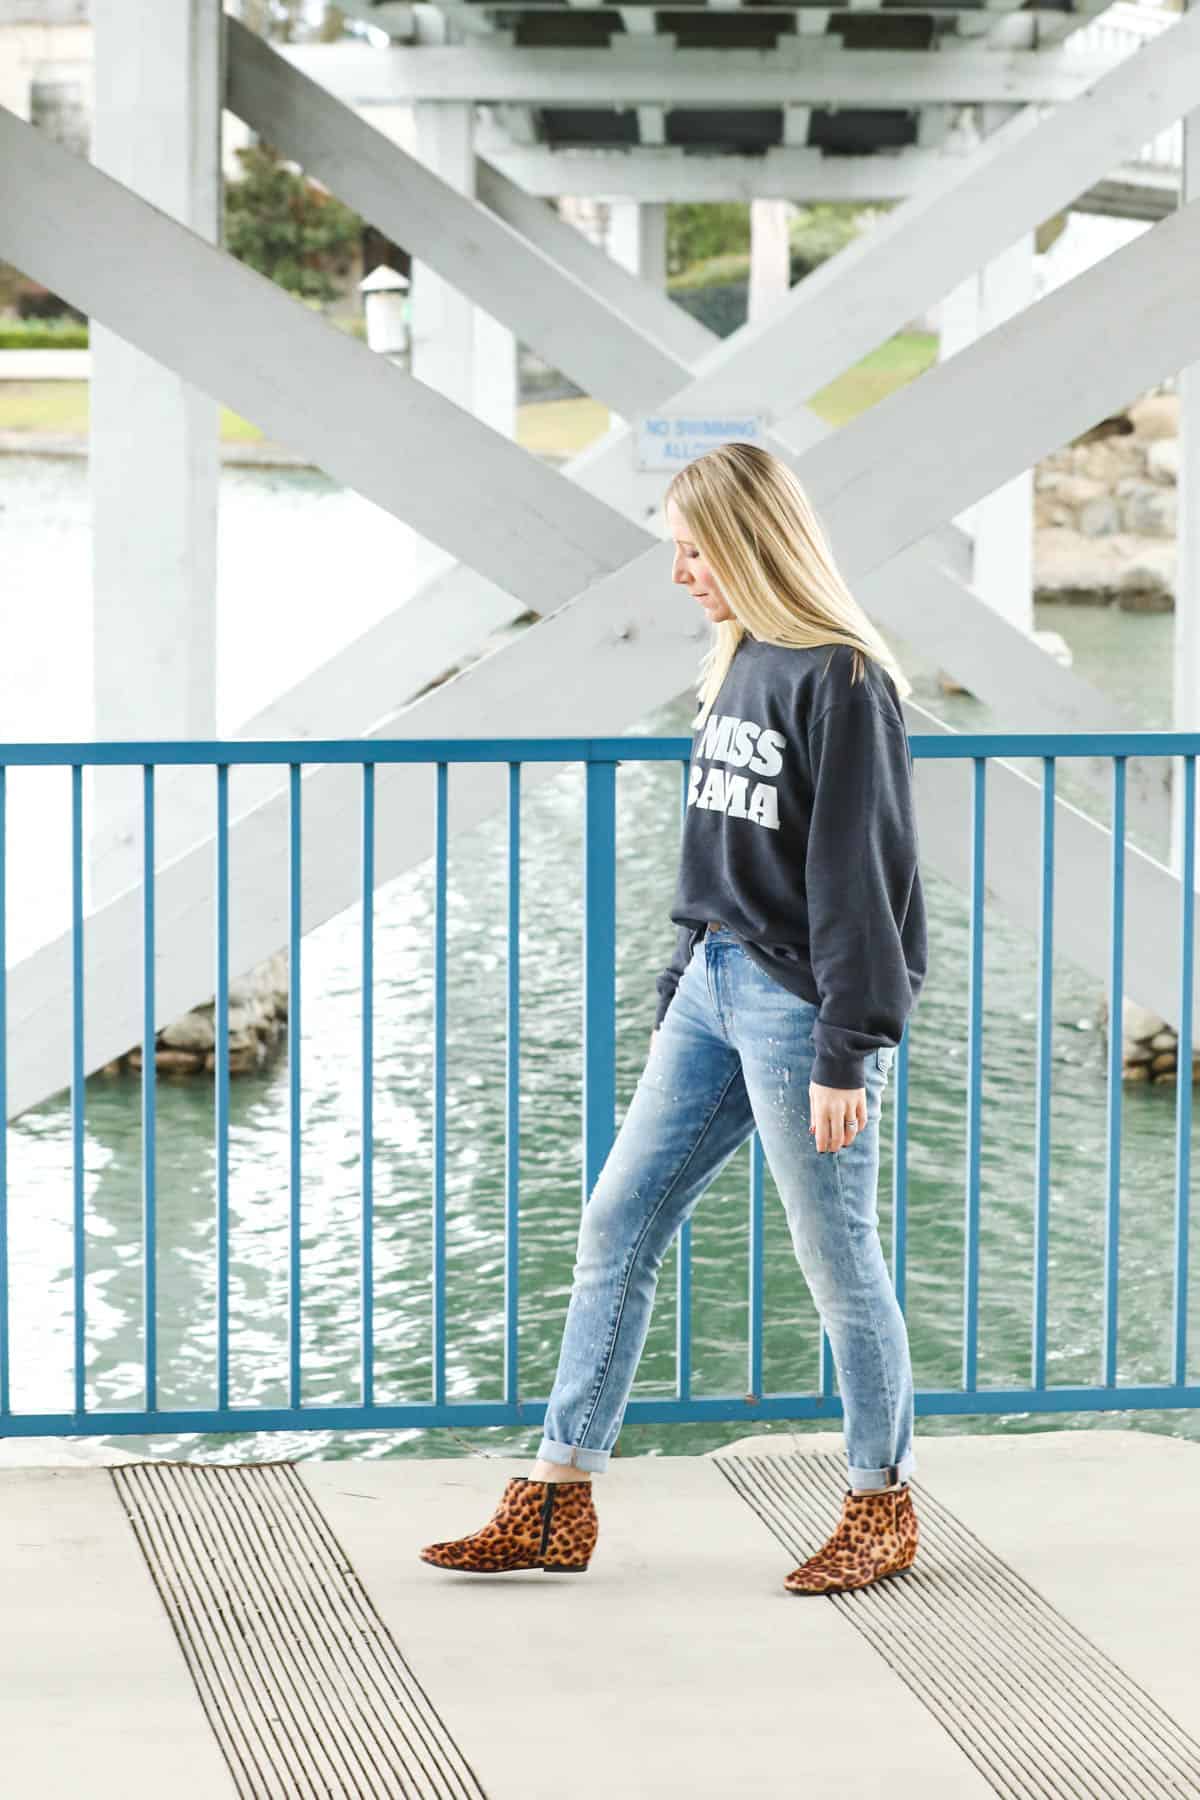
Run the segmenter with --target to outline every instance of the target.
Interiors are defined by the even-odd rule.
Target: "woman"
[[[705,1189],[755,1128],[782,1200],[797,1259],[830,1339],[842,1399],[849,1480],[833,1536],[783,1582],[789,1592],[820,1593],[866,1585],[912,1565],[919,1535],[908,1479],[913,1473],[913,1386],[907,1335],[879,1244],[876,1202],[881,1104],[891,1060],[925,978],[926,932],[911,784],[911,756],[900,702],[912,689],[884,642],[846,588],[803,488],[788,466],[762,448],[734,441],[701,456],[673,477],[664,505],[676,547],[673,574],[717,628],[702,670],[675,903],[676,952],[657,982],[657,1015],[646,1068],[581,1219],[572,1291],[556,1377],[531,1475],[510,1479],[493,1519],[470,1536],[427,1546],[419,1555],[440,1568],[585,1570],[599,1534],[590,1478],[606,1470],[645,1341],[662,1258]]]

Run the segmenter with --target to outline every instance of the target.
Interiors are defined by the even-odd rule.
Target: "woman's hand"
[[[815,1135],[815,1146],[818,1151],[837,1150],[848,1146],[868,1124],[866,1088],[852,1090],[826,1087],[810,1082],[809,1089],[811,1122],[808,1130]]]

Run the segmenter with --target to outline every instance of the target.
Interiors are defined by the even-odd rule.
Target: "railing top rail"
[[[0,767],[189,765],[528,762],[614,763],[680,760],[690,754],[691,736],[626,736],[610,737],[408,738],[404,739],[182,740],[70,741],[0,744]],[[1200,731],[1043,732],[909,733],[913,759],[992,757],[1188,756],[1200,754]]]

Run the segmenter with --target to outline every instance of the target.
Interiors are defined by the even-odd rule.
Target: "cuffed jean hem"
[[[917,1465],[915,1453],[911,1452],[896,1465],[883,1469],[848,1468],[849,1485],[856,1490],[875,1489],[884,1489],[906,1480],[916,1472]]]
[[[585,1471],[603,1472],[607,1469],[611,1452],[602,1450],[565,1444],[543,1436],[537,1452],[537,1459],[577,1467]]]

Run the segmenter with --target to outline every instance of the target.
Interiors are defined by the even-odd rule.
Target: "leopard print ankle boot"
[[[858,1494],[849,1489],[844,1493],[840,1523],[823,1547],[784,1579],[784,1587],[793,1593],[820,1594],[861,1587],[911,1567],[918,1547],[918,1524],[908,1483],[897,1489]]]
[[[481,1529],[463,1538],[430,1544],[418,1552],[423,1561],[445,1569],[487,1573],[539,1568],[547,1572],[585,1572],[599,1535],[591,1480],[539,1481],[515,1476],[507,1482],[500,1502],[491,1519]]]

